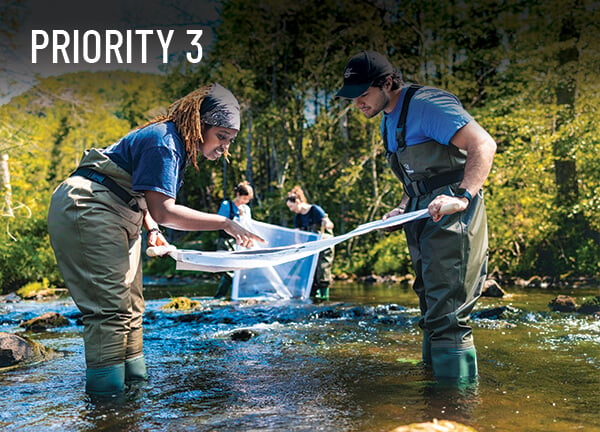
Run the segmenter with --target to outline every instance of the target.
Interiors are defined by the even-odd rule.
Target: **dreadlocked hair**
[[[210,92],[211,86],[210,84],[201,87],[172,103],[169,107],[166,115],[158,116],[138,128],[142,128],[151,124],[167,121],[172,121],[175,125],[180,136],[184,143],[187,155],[187,162],[192,164],[197,171],[199,169],[197,160],[198,152],[197,142],[204,142],[202,134],[202,124],[200,116],[200,108],[205,96]]]

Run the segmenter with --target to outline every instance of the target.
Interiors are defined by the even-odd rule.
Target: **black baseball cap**
[[[362,94],[379,78],[389,75],[393,73],[393,67],[386,57],[374,51],[362,51],[351,58],[347,64],[344,73],[344,84],[341,90],[337,92],[336,96],[339,97],[355,99]]]

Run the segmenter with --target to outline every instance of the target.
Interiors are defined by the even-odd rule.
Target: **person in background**
[[[234,188],[235,198],[232,200],[227,199],[222,202],[218,211],[219,215],[241,222],[252,218],[251,210],[248,204],[254,197],[253,188],[247,180],[239,184]],[[232,285],[233,277],[234,272],[226,272],[222,274],[215,296],[215,298],[224,298],[228,296]],[[235,239],[221,229],[217,242],[217,250],[227,251],[231,251],[235,250]]]
[[[477,376],[477,357],[471,328],[468,324],[469,315],[480,295],[487,271],[487,225],[482,186],[491,169],[497,144],[463,107],[457,97],[446,91],[431,87],[406,85],[385,56],[373,51],[362,51],[351,58],[344,69],[344,84],[336,96],[353,100],[357,108],[369,119],[383,112],[380,128],[387,158],[391,168],[404,186],[404,195],[397,208],[386,214],[383,219],[404,213],[427,208],[432,217],[405,224],[404,228],[416,277],[413,287],[419,298],[421,313],[420,326],[424,332],[422,354],[424,363],[431,366],[436,380],[454,383],[473,382]]]
[[[86,391],[91,396],[101,398],[123,394],[126,384],[147,379],[143,350],[142,317],[145,308],[142,290],[141,232],[142,225],[148,231],[148,246],[168,245],[158,225],[186,231],[224,230],[242,246],[249,246],[262,239],[227,217],[203,212],[178,204],[175,198],[183,180],[184,170],[190,165],[199,171],[198,156],[213,161],[228,155],[228,150],[240,128],[239,104],[230,91],[215,83],[201,87],[171,104],[167,113],[130,132],[117,142],[103,149],[91,149],[85,153],[76,171],[56,188],[52,196],[48,217],[48,231],[59,268],[71,295],[82,314],[86,369]]]
[[[294,227],[302,230],[319,233],[324,238],[333,236],[333,231],[334,225],[325,212],[319,205],[308,203],[304,192],[300,186],[295,186],[287,195],[285,203],[291,211],[295,213],[294,220]],[[320,252],[317,267],[314,276],[310,296],[319,299],[329,299],[329,290],[332,280],[332,268],[334,256],[334,248],[332,247]]]

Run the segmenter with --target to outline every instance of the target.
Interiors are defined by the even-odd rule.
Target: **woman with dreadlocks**
[[[148,246],[169,245],[157,225],[188,231],[223,230],[244,247],[263,240],[227,217],[201,212],[176,203],[175,198],[181,185],[185,168],[191,164],[198,171],[197,157],[201,155],[210,160],[227,157],[229,147],[240,128],[239,104],[230,91],[215,83],[201,88],[174,102],[165,116],[158,117],[128,134],[119,141],[103,149],[92,149],[86,152],[77,170],[54,190],[48,216],[48,230],[59,268],[71,295],[83,315],[86,370],[86,392],[93,396],[111,396],[123,393],[126,383],[147,380],[145,363],[142,348],[142,319],[144,300],[142,295],[141,240],[140,232],[143,225],[148,231]]]

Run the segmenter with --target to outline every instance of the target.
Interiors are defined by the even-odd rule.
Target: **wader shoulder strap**
[[[135,198],[119,185],[110,177],[89,168],[77,168],[70,176],[80,176],[88,179],[92,181],[103,185],[116,195],[134,211],[138,212],[140,209]]]
[[[234,208],[234,204],[232,200],[228,199],[229,207],[229,219],[233,220],[235,216]]]
[[[423,180],[413,181],[406,171],[404,165],[394,157],[393,153],[388,150],[386,123],[384,121],[384,142],[388,158],[394,169],[401,172],[401,176],[406,194],[412,198],[429,193],[438,188],[446,185],[461,181],[464,175],[464,170],[460,169],[437,175]],[[403,104],[396,128],[396,139],[399,152],[406,146],[406,121],[408,112],[408,108],[412,97],[422,86],[413,84],[408,87],[405,93],[403,100]]]
[[[417,90],[423,87],[422,85],[411,84],[406,91],[403,98],[402,103],[402,107],[401,111],[396,127],[396,136],[398,147],[398,149],[405,147],[406,124],[406,120],[408,112],[408,108],[410,101]],[[384,122],[383,139],[385,148],[387,154],[391,153],[389,149],[387,133],[387,123],[385,120]]]
[[[398,148],[406,146],[405,138],[406,132],[406,119],[407,117],[409,104],[412,98],[416,91],[423,87],[423,86],[413,84],[409,86],[406,92],[403,100],[403,104],[402,108],[396,128],[396,135],[398,143]]]

